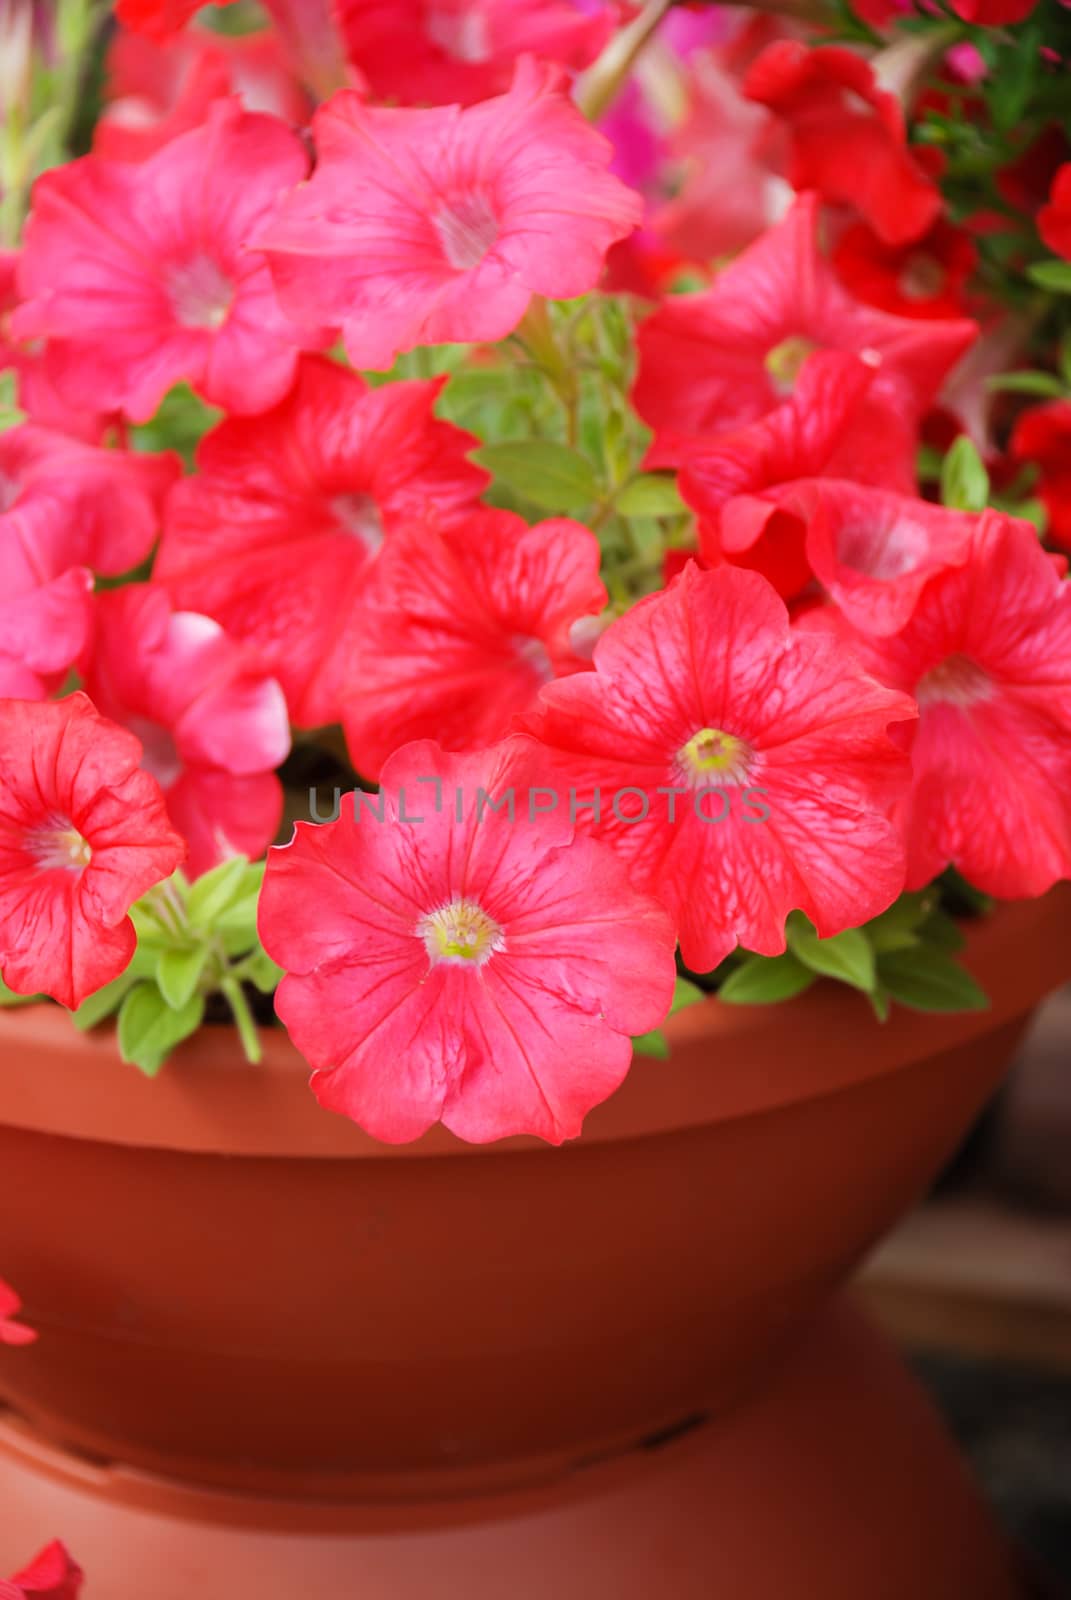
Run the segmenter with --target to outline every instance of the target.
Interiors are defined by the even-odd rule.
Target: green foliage
[[[660,1027],[632,1040],[635,1054],[661,1059],[667,1059],[670,1053],[669,1041]],[[706,999],[706,995],[700,987],[686,978],[677,977],[673,998],[668,1015],[672,1016],[682,1009],[700,1002]]]
[[[536,438],[528,438],[488,445],[475,452],[473,458],[511,491],[538,508],[558,514],[580,515],[599,499],[599,484],[592,466],[579,451],[565,444]]]
[[[148,452],[175,450],[180,454],[188,468],[193,466],[196,448],[204,434],[222,417],[222,412],[200,399],[187,384],[180,384],[168,391],[152,420],[132,430],[132,443],[135,449]]]
[[[734,952],[704,983],[728,1004],[766,1005],[793,998],[821,979],[837,980],[866,996],[878,1018],[884,1022],[894,1001],[914,1009],[937,1012],[977,1010],[989,1004],[984,993],[954,957],[965,941],[960,926],[943,907],[942,899],[964,914],[984,914],[993,904],[955,874],[946,874],[939,885],[920,892],[902,894],[886,911],[858,929],[847,930],[823,939],[799,911],[791,913],[786,925],[787,952],[773,958],[742,951]]]
[[[989,477],[976,447],[967,435],[959,435],[946,454],[941,469],[940,486],[942,503],[949,508],[971,512],[979,512],[985,509],[989,495]]]
[[[190,884],[180,871],[148,893],[131,911],[139,941],[135,954],[123,975],[89,998],[72,1014],[75,1025],[85,1031],[118,1012],[118,1043],[122,1058],[154,1076],[178,1044],[197,1030],[204,1019],[207,1002],[218,995],[230,1008],[249,1061],[260,1060],[260,1045],[245,986],[271,994],[282,974],[259,944],[256,925],[257,903],[265,865],[235,856]]]

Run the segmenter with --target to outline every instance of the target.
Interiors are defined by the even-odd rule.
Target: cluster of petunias
[[[269,0],[273,31],[227,38],[193,25],[187,0],[123,0],[94,151],[39,177],[19,251],[3,261],[4,357],[27,419],[0,437],[0,964],[7,988],[76,1006],[123,971],[136,947],[130,907],[183,863],[191,878],[238,854],[257,859],[280,835],[290,743],[343,751],[369,793],[270,852],[259,914],[264,947],[285,970],[276,1010],[312,1069],[317,1098],[388,1142],[416,1138],[435,1122],[474,1142],[522,1132],[560,1143],[623,1081],[635,1037],[660,1025],[674,997],[675,958],[705,974],[737,948],[777,956],[794,910],[826,938],[860,925],[952,865],[995,896],[1037,895],[1071,872],[1071,602],[1062,564],[1022,516],[942,505],[919,491],[919,445],[972,428],[977,416],[954,396],[979,331],[967,298],[976,246],[945,214],[937,162],[907,139],[902,101],[862,53],[722,21],[664,37],[687,87],[687,115],[666,131],[632,80],[597,131],[581,107],[606,104],[616,34],[635,8],[593,0],[457,0],[441,5]],[[143,445],[168,440],[159,407],[180,383],[200,401],[194,462]],[[608,286],[624,293],[619,348],[605,328],[582,363],[568,335]],[[1015,429],[1013,455],[1055,461],[1062,417],[1044,409]],[[519,427],[542,438],[529,497],[498,472]],[[1068,244],[1066,175],[1042,218],[1053,250]],[[469,391],[508,397],[463,428],[451,399]],[[545,385],[553,417],[508,398],[510,377]],[[633,513],[657,545],[622,552],[612,530]],[[1067,540],[1056,467],[1045,481],[1054,538]],[[601,415],[582,405],[588,378],[617,388]],[[655,160],[677,158],[678,192],[657,192]],[[435,346],[472,346],[435,367],[419,359]],[[619,451],[606,485],[590,461]],[[655,508],[627,512],[630,486]],[[703,286],[675,294],[681,267]]]

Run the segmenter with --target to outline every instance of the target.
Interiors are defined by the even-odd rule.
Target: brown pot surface
[[[268,1036],[265,1064],[246,1067],[225,1031],[206,1031],[152,1082],[119,1061],[109,1033],[82,1039],[55,1008],[33,1008],[0,1017],[4,1064],[0,1077],[0,1260],[42,1336],[33,1348],[0,1351],[0,1393],[53,1436],[97,1455],[210,1483],[319,1497],[399,1498],[537,1478],[725,1405],[758,1380],[766,1363],[925,1186],[995,1085],[1036,1000],[1071,971],[1066,935],[1071,895],[1066,887],[1037,903],[1009,906],[972,931],[968,961],[994,999],[987,1014],[931,1018],[900,1011],[881,1028],[862,998],[824,984],[787,1006],[738,1011],[712,1001],[674,1018],[669,1062],[638,1061],[622,1089],[591,1116],[583,1138],[557,1152],[530,1139],[473,1149],[439,1129],[401,1150],[378,1145],[312,1101],[302,1064],[282,1034]]]
[[[328,1595],[383,1600],[712,1600],[1027,1600],[1018,1568],[920,1391],[883,1343],[843,1306],[820,1315],[752,1406],[543,1486],[486,1498],[419,1506],[353,1507],[250,1499],[94,1465],[45,1446],[19,1426],[0,1426],[0,1566],[7,1571],[60,1529],[87,1572],[87,1593],[108,1600],[240,1600],[293,1600]]]

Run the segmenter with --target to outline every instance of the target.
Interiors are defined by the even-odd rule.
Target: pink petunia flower
[[[451,532],[416,523],[398,531],[385,545],[355,613],[350,639],[344,640],[343,725],[356,770],[373,779],[391,754],[406,741],[434,736],[447,749],[472,749],[506,736],[515,714],[529,708],[544,682],[590,667],[590,651],[583,651],[583,622],[604,609],[608,597],[599,576],[600,549],[591,531],[568,519],[552,519],[530,528],[514,513],[482,508]]]
[[[258,413],[279,402],[293,381],[299,349],[322,346],[329,336],[289,320],[278,306],[266,262],[248,243],[275,210],[280,194],[305,178],[309,162],[299,137],[272,117],[243,112],[236,99],[214,102],[203,126],[174,140],[142,163],[108,162],[93,155],[54,169],[38,180],[20,265],[21,304],[10,321],[15,338],[47,338],[48,371],[72,405],[124,411],[134,421],[146,421],[172,384],[186,380],[208,401],[241,414]]]
[[[565,813],[540,810],[529,742],[516,740],[476,754],[447,756],[431,742],[411,745],[387,764],[377,814],[345,806],[337,822],[317,827],[299,822],[292,844],[270,853],[258,920],[267,951],[288,971],[276,995],[277,1012],[313,1069],[312,1087],[321,1105],[351,1117],[375,1137],[394,1144],[414,1139],[439,1120],[460,1138],[478,1143],[527,1132],[556,1144],[579,1134],[585,1114],[615,1090],[628,1070],[632,1036],[658,1025],[668,1009],[674,985],[673,929],[661,907],[629,886],[623,869],[608,851],[575,833]]]
[[[268,113],[297,126],[309,116],[309,99],[286,66],[278,37],[271,29],[231,36],[193,26],[177,38],[163,43],[141,34],[120,30],[112,41],[107,58],[107,100],[94,130],[93,151],[107,160],[144,160],[176,137],[201,125],[212,102],[235,93],[249,111]]]
[[[676,919],[684,961],[697,972],[711,969],[738,944],[768,956],[785,951],[784,920],[793,908],[803,909],[823,937],[860,924],[886,907],[904,887],[904,845],[889,811],[908,783],[908,761],[889,735],[889,727],[914,718],[914,703],[867,676],[833,640],[794,634],[783,603],[763,577],[728,566],[702,573],[691,563],[665,592],[647,598],[609,628],[594,647],[595,671],[548,685],[521,724],[545,745],[558,783],[576,789],[581,819],[627,863],[634,885],[659,897]]]
[[[228,419],[204,438],[197,451],[198,472],[178,486],[169,502],[166,532],[154,571],[180,607],[213,616],[236,638],[248,642],[285,690],[293,722],[311,727],[338,719],[335,687],[347,647],[341,640],[382,540],[433,507],[439,528],[455,526],[473,511],[489,476],[465,458],[477,441],[469,434],[435,418],[433,408],[445,380],[397,382],[372,390],[352,371],[320,357],[304,357],[294,390],[276,409],[254,420]]]
[[[563,70],[521,58],[509,93],[465,109],[400,110],[369,107],[353,90],[336,95],[313,119],[318,161],[311,180],[290,195],[256,241],[269,256],[282,303],[294,313],[342,326],[348,354],[360,368],[389,368],[397,353],[421,344],[500,340],[516,328],[534,295],[568,298],[592,290],[602,271],[608,248],[641,221],[642,200],[606,170],[612,148],[584,119],[565,93]]]
[[[87,690],[102,713],[135,732],[143,747],[142,766],[161,786],[172,823],[188,843],[189,871],[194,877],[234,853],[257,858],[275,836],[282,814],[282,789],[273,771],[289,753],[290,735],[284,696],[277,682],[210,617],[172,610],[166,591],[153,584],[130,585],[97,596],[94,637],[84,673]]]
[[[1035,897],[1071,873],[1071,586],[1060,577],[1060,560],[1044,553],[1030,525],[989,511],[977,523],[966,563],[927,582],[908,626],[889,638],[855,631],[827,609],[808,614],[806,628],[842,636],[868,670],[893,687],[915,695],[920,717],[911,753],[913,781],[902,808],[908,844],[907,888],[920,888],[951,864],[979,888],[1001,898]]]
[[[528,53],[575,69],[590,64],[612,36],[621,7],[602,0],[452,0],[337,0],[337,14],[347,51],[376,98],[412,103],[472,103],[507,89],[516,58]]]
[[[11,313],[17,308],[20,298],[17,287],[19,252],[0,249],[0,371],[13,371],[16,376],[18,406],[29,420],[92,444],[100,443],[110,419],[97,410],[72,407],[59,394],[48,372],[43,347],[13,340],[10,329]]]
[[[906,457],[916,445],[919,421],[951,367],[976,337],[976,324],[966,320],[920,322],[890,315],[852,300],[819,250],[817,198],[801,196],[783,222],[769,230],[720,274],[710,291],[669,297],[639,328],[640,367],[633,398],[641,415],[656,431],[656,438],[710,434],[742,426],[763,416],[792,393],[809,355],[820,350],[849,351],[875,368],[875,379],[856,419],[859,448],[871,449],[874,437]]]
[[[42,1550],[28,1567],[17,1573],[10,1582],[0,1582],[0,1600],[77,1600],[81,1593],[84,1575],[62,1543],[55,1541]]]
[[[830,202],[853,206],[885,243],[895,245],[918,239],[936,223],[942,211],[942,195],[907,143],[903,111],[896,96],[879,87],[872,65],[856,52],[840,46],[815,46],[788,39],[772,42],[748,71],[743,93],[784,119],[790,132],[789,180],[797,190],[815,190]]]
[[[118,576],[148,555],[160,526],[162,500],[182,469],[178,457],[97,448],[29,423],[0,434],[0,695],[37,699],[56,688],[84,647],[88,633],[93,572]]]
[[[45,993],[71,1008],[124,971],[136,947],[135,931],[126,913],[135,900],[174,870],[184,857],[183,841],[171,830],[158,784],[138,767],[142,750],[136,738],[102,718],[83,693],[55,702],[0,701],[0,971],[6,984],[18,994]]]
[[[22,1301],[12,1288],[0,1278],[0,1343],[12,1346],[23,1346],[34,1342],[38,1336],[35,1330],[20,1321],[16,1320],[22,1308]]]

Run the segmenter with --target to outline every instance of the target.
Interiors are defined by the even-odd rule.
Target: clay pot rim
[[[792,1001],[773,1006],[733,1007],[711,999],[676,1015],[667,1026],[672,1053],[666,1062],[638,1057],[620,1090],[589,1115],[579,1145],[650,1136],[761,1113],[835,1093],[891,1071],[907,1068],[1023,1015],[1071,973],[1064,932],[1071,923],[1071,884],[1060,884],[1039,900],[1004,904],[990,917],[969,926],[963,959],[992,999],[988,1011],[953,1015],[922,1014],[895,1007],[888,1023],[878,1025],[864,996],[823,981]],[[307,1086],[307,1066],[281,1029],[262,1029],[263,1061],[254,1067],[244,1061],[230,1027],[208,1027],[178,1049],[156,1080],[121,1062],[110,1027],[80,1035],[59,1007],[43,1004],[0,1013],[0,1123],[40,1133],[128,1146],[247,1156],[402,1159],[468,1155],[489,1159],[507,1152],[549,1150],[536,1138],[519,1137],[484,1146],[466,1145],[438,1126],[412,1145],[384,1146],[341,1117],[320,1109]]]

